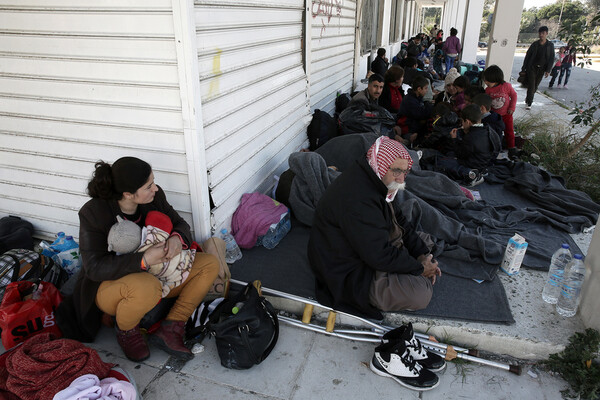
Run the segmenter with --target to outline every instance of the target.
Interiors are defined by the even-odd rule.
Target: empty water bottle
[[[566,268],[561,292],[557,304],[556,309],[559,314],[565,317],[570,317],[575,315],[579,304],[582,285],[585,277],[585,266],[583,262],[583,258],[581,254],[575,254],[573,259]]]
[[[285,235],[290,231],[291,227],[290,215],[289,211],[281,215],[280,221],[276,224],[272,224],[266,234],[258,237],[256,247],[261,245],[268,249],[272,249],[275,248]]]
[[[225,229],[221,229],[221,238],[225,241],[226,245],[226,263],[231,264],[238,260],[242,258],[242,253],[233,236]]]
[[[566,266],[571,262],[572,258],[568,244],[564,243],[553,255],[551,261],[546,282],[543,289],[542,296],[543,300],[548,303],[553,304],[557,303],[563,281],[563,278]]]

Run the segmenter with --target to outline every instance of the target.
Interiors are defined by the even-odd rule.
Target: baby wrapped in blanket
[[[117,216],[117,222],[111,227],[108,237],[108,250],[121,254],[136,252],[143,252],[150,247],[158,243],[166,241],[170,236],[173,226],[168,216],[158,211],[150,211],[146,217],[144,228],[140,228],[137,224]],[[172,289],[183,283],[188,276],[196,253],[195,249],[187,249],[165,262],[148,266],[148,272],[157,277],[162,285],[162,297],[166,297]]]

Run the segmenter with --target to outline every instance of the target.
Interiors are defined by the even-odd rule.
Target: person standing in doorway
[[[526,72],[528,87],[526,101],[526,110],[530,110],[534,95],[543,77],[548,77],[554,64],[554,47],[553,43],[547,40],[548,30],[548,26],[543,26],[538,29],[539,40],[531,44],[526,54],[522,69]]]
[[[389,62],[387,57],[385,57],[386,53],[385,48],[379,48],[377,51],[377,55],[371,64],[370,70],[375,74],[380,74],[378,75],[384,76],[389,66]]]
[[[442,49],[446,55],[445,62],[446,60],[446,75],[453,66],[454,68],[455,61],[462,49],[460,39],[456,36],[458,32],[455,28],[451,28],[450,33],[450,37],[447,38],[444,44]]]
[[[430,32],[430,36],[433,38],[435,38],[438,31],[438,27],[437,24],[433,24],[435,25],[431,28]]]
[[[564,75],[564,84],[563,88],[568,89],[567,85],[571,72],[572,67],[576,62],[576,49],[570,41],[568,46],[565,50],[564,57],[561,63],[560,76],[559,76],[557,88],[561,88],[561,82]]]

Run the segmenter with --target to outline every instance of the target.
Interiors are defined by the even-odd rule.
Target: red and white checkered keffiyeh
[[[405,146],[397,141],[381,135],[369,149],[367,153],[367,161],[373,170],[380,179],[387,173],[392,163],[399,158],[406,159],[408,162],[408,169],[412,168],[413,161]],[[397,189],[391,193],[387,194],[386,199],[389,203],[396,197]]]
[[[385,175],[394,161],[399,158],[406,159],[408,162],[408,168],[410,169],[413,163],[412,159],[405,146],[397,141],[381,135],[369,149],[367,153],[367,160],[369,164],[380,179]]]

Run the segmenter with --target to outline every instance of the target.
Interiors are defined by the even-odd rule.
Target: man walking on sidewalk
[[[539,40],[531,44],[526,54],[522,69],[527,75],[527,79],[528,87],[526,101],[526,110],[530,110],[534,95],[543,77],[548,77],[552,69],[554,62],[554,47],[553,43],[547,40],[548,30],[546,26],[539,27]]]

